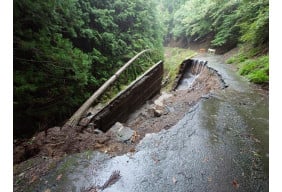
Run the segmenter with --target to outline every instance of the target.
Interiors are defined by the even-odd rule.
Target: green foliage
[[[186,2],[181,8],[176,11],[174,17],[175,23],[175,27],[173,31],[173,32],[176,37],[181,37],[179,36],[184,35],[191,38],[191,40],[195,40],[200,38],[202,37],[212,30],[210,26],[210,17],[208,16],[208,12],[210,8],[214,6],[214,2],[213,2],[209,0],[189,0],[191,1],[186,1]]]
[[[237,46],[240,41],[250,44],[254,47],[260,46],[264,47],[268,46],[268,38],[269,32],[268,27],[269,23],[268,18],[268,11],[269,9],[268,0],[252,1],[224,0],[190,0],[182,1],[182,5],[177,4],[180,1],[174,1],[162,0],[162,5],[158,8],[166,15],[162,18],[164,21],[164,27],[167,34],[166,37],[167,42],[173,38],[178,39],[183,39],[187,41],[186,43],[201,41],[211,34],[213,38],[211,45],[215,47],[225,47],[227,50]],[[179,5],[177,6],[171,6],[173,5]]]
[[[15,0],[14,5],[14,109],[14,133],[19,134],[41,129],[60,123],[67,118],[100,86],[134,55],[144,49],[149,48],[157,51],[151,52],[148,58],[141,58],[126,72],[127,76],[122,77],[116,87],[121,87],[134,79],[144,71],[150,65],[162,58],[162,35],[155,8],[156,4],[151,0],[147,1],[141,0],[134,1],[128,0],[95,0],[48,0],[44,1],[34,0],[19,1]]]
[[[269,4],[268,0],[260,0],[262,1],[249,2],[245,4],[242,5],[240,11],[241,11],[241,15],[243,15],[242,21],[240,24],[242,35],[240,39],[244,42],[249,43],[253,45],[253,47],[262,46],[266,43],[268,47],[269,35]]]
[[[155,2],[159,5],[157,6],[158,10],[159,16],[161,23],[161,27],[164,34],[164,43],[168,43],[172,38],[173,34],[173,30],[177,30],[175,28],[175,23],[177,23],[174,16],[175,12],[188,0],[172,0],[174,1],[168,0],[155,0]]]
[[[248,46],[243,46],[240,48],[240,52],[236,55],[230,58],[226,61],[229,64],[234,64],[238,65],[239,69],[239,74],[244,76],[251,81],[251,82],[260,84],[263,83],[268,83],[269,79],[269,56],[261,53],[261,48],[259,47],[255,48],[252,48],[252,46],[246,47]]]
[[[239,34],[239,28],[236,24],[237,20],[239,16],[235,11],[238,6],[238,1],[227,1],[195,0],[191,0],[186,2],[184,6],[176,12],[175,17],[179,20],[176,24],[175,36],[184,35],[191,41],[196,41],[201,39],[211,33],[215,34],[214,39],[211,43],[216,47],[225,45],[230,44],[235,44],[238,42],[236,40]]]
[[[243,61],[245,62],[240,63],[240,67],[239,72],[240,74],[246,76],[251,82],[258,83],[268,83],[269,79],[269,57],[268,55],[266,56],[262,56],[258,58],[254,59],[250,59]]]
[[[229,44],[233,45],[233,46],[237,44],[240,33],[240,29],[238,25],[237,24],[238,19],[240,18],[240,14],[238,14],[236,10],[238,6],[238,2],[236,1],[230,1],[226,3],[221,7],[214,13],[213,14],[213,18],[214,20],[213,25],[215,33],[214,39],[211,42],[212,45],[218,47],[223,46]]]
[[[244,54],[238,54],[238,55],[231,57],[226,61],[227,64],[238,63],[240,63],[248,59],[248,57]]]
[[[229,64],[235,63],[236,64],[241,63],[248,59],[249,58],[253,58],[258,56],[261,55],[261,51],[260,47],[254,48],[253,48],[250,46],[243,45],[245,46],[241,46],[240,49],[239,53],[235,55],[234,56],[229,58],[226,62]]]

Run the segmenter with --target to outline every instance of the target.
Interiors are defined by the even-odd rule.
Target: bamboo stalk
[[[81,117],[87,110],[98,97],[101,96],[101,95],[120,75],[129,65],[141,55],[146,52],[150,50],[151,49],[147,49],[142,51],[136,55],[131,59],[122,67],[108,80],[95,92],[94,92],[92,96],[85,101],[82,105],[71,117],[65,124],[63,127],[64,128],[72,127],[77,125]]]

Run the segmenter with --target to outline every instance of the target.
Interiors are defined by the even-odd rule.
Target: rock
[[[103,131],[102,131],[98,129],[94,129],[94,134],[103,134]]]
[[[161,100],[156,100],[155,99],[154,104],[159,106],[162,107],[163,107],[163,101]]]
[[[111,134],[113,138],[114,139],[121,142],[126,142],[130,140],[134,133],[134,131],[128,127],[123,126],[120,122],[116,122],[110,129],[109,131]]]
[[[158,109],[154,109],[154,116],[156,117],[160,117],[163,113],[163,111]]]
[[[171,94],[170,94],[163,92],[154,102],[155,105],[162,107],[164,107],[164,100],[169,98],[173,95]]]

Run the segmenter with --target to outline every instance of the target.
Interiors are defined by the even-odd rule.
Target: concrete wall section
[[[160,92],[162,79],[163,75],[163,63],[164,62],[160,61],[147,71],[147,72],[132,83],[131,83],[127,89],[118,94],[116,98],[114,99],[106,106],[101,110],[93,117],[92,122],[94,122],[95,127],[105,132],[116,122],[125,122],[129,115],[145,103],[149,99],[153,97]]]

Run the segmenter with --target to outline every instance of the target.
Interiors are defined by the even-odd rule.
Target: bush
[[[239,71],[240,75],[246,76],[251,82],[257,83],[259,84],[264,83],[268,83],[269,79],[269,57],[267,54],[266,56],[262,56],[254,59],[249,59],[239,64],[240,68]]]
[[[244,54],[239,54],[237,55],[236,55],[230,58],[226,61],[227,64],[238,63],[244,62],[248,57]]]
[[[234,63],[236,64],[241,63],[247,60],[247,59],[256,57],[263,54],[260,52],[262,51],[262,47],[258,47],[254,48],[247,44],[242,44],[240,47],[240,52],[236,55],[232,57],[231,57],[225,62],[228,64]]]

